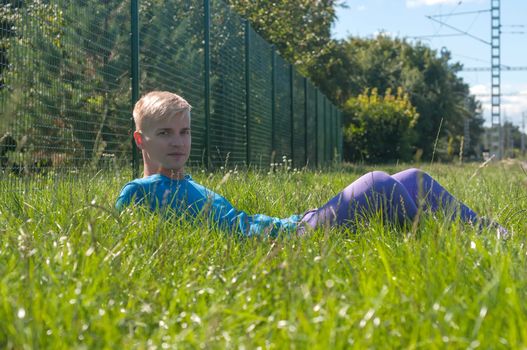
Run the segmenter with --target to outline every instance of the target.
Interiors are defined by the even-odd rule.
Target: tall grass
[[[423,217],[415,233],[383,223],[381,218],[376,216],[353,232],[338,227],[317,231],[307,236],[271,239],[244,239],[175,218],[167,220],[139,209],[115,213],[112,203],[130,174],[101,174],[62,181],[43,181],[36,191],[0,191],[0,347],[11,349],[52,348],[135,348],[139,349],[192,348],[300,349],[357,348],[523,348],[527,347],[527,290],[526,239],[527,177],[518,164],[495,163],[477,171],[477,165],[460,167],[436,165],[425,168],[454,194],[477,211],[498,220],[515,232],[508,241],[499,240],[489,229],[479,233],[466,224],[445,219],[442,215]],[[235,206],[246,211],[284,217],[318,206],[372,167],[347,166],[321,172],[280,170],[271,174],[254,171],[224,171],[210,174],[196,169],[193,178],[227,197]],[[383,167],[390,173],[402,167]]]

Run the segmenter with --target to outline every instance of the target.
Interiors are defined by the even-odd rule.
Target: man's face
[[[184,166],[190,156],[191,142],[190,115],[187,112],[178,114],[168,119],[154,122],[145,130],[140,131],[141,142],[138,146],[142,149],[145,166],[149,168],[150,173],[160,173],[170,177],[179,177],[183,175],[184,170]]]

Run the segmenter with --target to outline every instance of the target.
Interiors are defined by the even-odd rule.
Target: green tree
[[[282,56],[291,63],[295,64],[301,73],[305,75],[314,67],[320,64],[322,58],[330,49],[332,44],[331,35],[331,26],[336,18],[335,8],[339,2],[335,0],[279,0],[263,1],[241,0],[228,0],[227,2],[243,17],[248,19],[260,35],[275,46]]]
[[[464,138],[464,152],[462,156],[472,158],[481,158],[481,151],[480,147],[481,139],[484,133],[484,129],[483,125],[485,120],[484,120],[481,102],[476,99],[474,95],[469,95],[466,100],[467,106],[466,111],[466,123],[468,123],[468,140]]]
[[[401,87],[408,95],[420,116],[415,126],[416,136],[413,146],[425,158],[430,159],[434,151],[435,139],[439,132],[440,143],[450,143],[452,149],[458,147],[461,139],[464,135],[466,122],[470,127],[471,140],[477,140],[481,134],[481,114],[478,109],[478,104],[470,94],[468,86],[457,74],[461,68],[459,64],[451,62],[449,51],[438,52],[420,43],[412,44],[404,40],[393,39],[385,35],[380,35],[373,39],[351,38],[335,43],[331,48],[331,52],[325,55],[326,63],[325,69],[315,72],[315,80],[326,94],[335,102],[341,105],[350,98],[359,94],[366,89],[375,88],[379,91],[394,90]],[[448,151],[445,146],[444,153]]]
[[[412,156],[412,143],[415,136],[413,129],[418,119],[419,115],[407,96],[400,87],[394,96],[388,87],[383,97],[379,95],[376,89],[368,90],[356,97],[351,97],[344,106],[344,115],[347,121],[344,131],[345,145],[347,151],[346,159],[352,161],[360,160],[370,162],[378,162],[402,160],[407,162]]]

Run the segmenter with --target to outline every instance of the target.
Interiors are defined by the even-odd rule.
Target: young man
[[[117,200],[116,207],[120,210],[132,203],[147,205],[152,211],[171,207],[176,213],[193,217],[202,216],[211,224],[225,230],[249,236],[256,235],[268,235],[275,236],[282,231],[290,233],[296,230],[300,216],[296,215],[283,219],[261,215],[250,215],[233,207],[226,199],[192,180],[191,176],[185,173],[185,164],[189,157],[191,146],[190,114],[191,106],[182,97],[169,92],[153,91],[142,97],[136,104],[133,112],[136,128],[134,139],[143,156],[144,168],[144,177],[126,184]]]
[[[447,210],[454,217],[458,215],[462,221],[483,225],[488,223],[465,205],[457,200],[429,175],[417,169],[409,169],[390,176],[384,172],[376,171],[365,174],[347,187],[320,208],[308,211],[301,215],[293,215],[287,218],[278,218],[260,214],[250,215],[233,207],[226,199],[192,180],[185,172],[185,165],[189,157],[191,147],[190,104],[181,97],[170,92],[154,91],[142,97],[136,104],[133,112],[136,128],[134,139],[138,147],[142,151],[144,164],[144,177],[130,182],[124,186],[116,203],[117,209],[121,210],[130,204],[147,205],[152,211],[170,209],[178,215],[205,218],[209,225],[246,236],[269,236],[274,237],[280,234],[303,233],[308,229],[331,225],[350,225],[357,219],[363,218],[380,211],[388,221],[399,223],[412,220],[417,216],[419,203],[425,205],[423,209],[432,211]],[[492,224],[500,236],[507,236],[507,231],[498,224]]]

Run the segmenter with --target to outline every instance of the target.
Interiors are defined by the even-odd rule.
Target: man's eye
[[[192,132],[188,129],[187,130],[183,130],[182,133],[182,134],[187,135],[188,135]]]
[[[168,132],[166,131],[160,131],[159,130],[158,135],[163,136],[164,135],[168,135]]]

